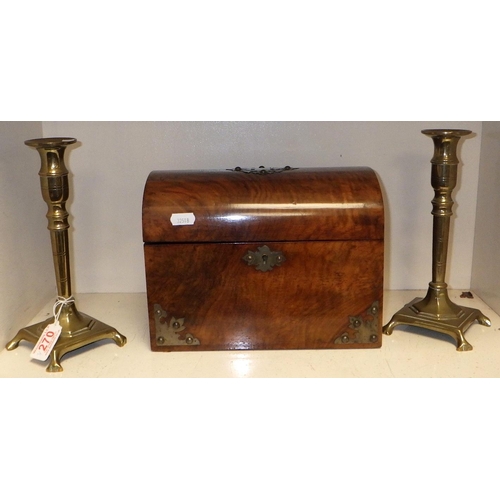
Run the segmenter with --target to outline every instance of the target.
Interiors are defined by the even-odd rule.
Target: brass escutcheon
[[[281,251],[273,251],[266,245],[262,246],[257,248],[259,249],[256,252],[249,250],[242,259],[249,265],[253,265],[256,269],[260,271],[265,272],[272,270],[274,266],[280,266],[286,260],[285,257]]]

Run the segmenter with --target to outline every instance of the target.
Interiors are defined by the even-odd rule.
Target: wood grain
[[[248,250],[256,250],[260,243],[230,244],[192,244],[146,245],[145,249],[151,340],[152,350],[284,349],[311,349],[357,347],[381,347],[380,328],[377,328],[377,341],[360,344],[336,344],[335,340],[344,334],[351,334],[349,317],[364,314],[376,300],[380,304],[376,319],[380,327],[382,310],[383,245],[379,240],[369,241],[326,242],[278,242],[267,244],[272,250],[282,251],[286,258],[284,264],[262,273],[242,259]],[[185,331],[200,340],[200,346],[179,346],[171,347],[158,345],[154,317],[154,304],[158,304],[172,317],[184,319]]]
[[[300,241],[368,239],[383,239],[384,224],[383,203],[378,180],[374,171],[368,168],[352,168],[316,169],[297,169],[276,174],[260,175],[229,171],[156,171],[151,173],[146,184],[143,200],[143,242],[188,242],[217,241],[222,242],[245,241]],[[170,218],[173,213],[194,213],[197,222],[192,226],[172,226]]]

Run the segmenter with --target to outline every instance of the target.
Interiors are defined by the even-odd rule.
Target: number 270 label
[[[46,326],[39,339],[32,351],[30,357],[41,361],[45,361],[49,356],[61,333],[62,328],[58,321],[57,321]]]

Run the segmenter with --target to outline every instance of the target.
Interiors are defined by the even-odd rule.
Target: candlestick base
[[[126,344],[126,337],[117,332],[114,328],[78,311],[74,303],[67,306],[63,306],[59,319],[60,324],[62,328],[61,334],[50,355],[50,362],[46,370],[48,372],[59,372],[63,371],[60,361],[65,354],[98,341],[106,339],[112,339],[120,348]],[[24,340],[35,345],[46,326],[54,322],[54,316],[47,320],[21,329],[17,334],[6,346],[7,350],[12,350],[18,347],[20,341]]]
[[[482,313],[477,309],[460,306],[451,302],[447,295],[442,293],[436,295],[431,288],[425,298],[416,298],[411,302],[405,305],[402,309],[395,313],[389,323],[383,327],[382,332],[390,336],[394,328],[400,325],[405,325],[421,327],[451,336],[457,341],[457,351],[469,351],[473,349],[472,345],[465,340],[464,333],[476,319],[481,324],[485,326],[491,326],[491,321]]]

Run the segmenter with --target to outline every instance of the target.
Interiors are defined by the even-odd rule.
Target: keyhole
[[[268,259],[268,255],[267,254],[263,254],[262,257],[263,263],[266,264]]]

